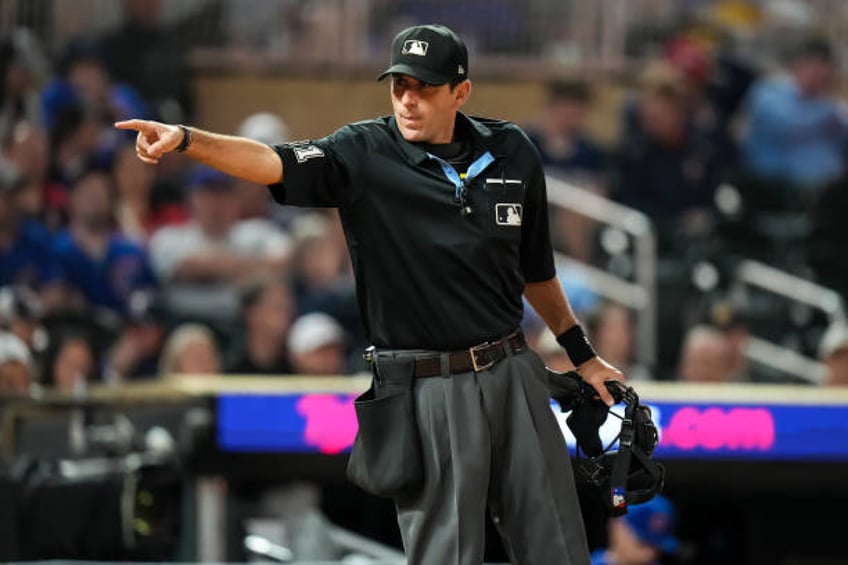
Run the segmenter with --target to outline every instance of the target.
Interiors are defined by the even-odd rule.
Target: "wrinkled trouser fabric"
[[[524,565],[585,565],[590,560],[568,452],[560,429],[551,409],[544,364],[535,352],[526,351],[506,358],[487,371],[419,379],[415,383],[415,408],[423,449],[426,482],[420,492],[395,499],[403,542],[410,565],[479,565],[484,561],[485,511],[490,511],[513,563]]]

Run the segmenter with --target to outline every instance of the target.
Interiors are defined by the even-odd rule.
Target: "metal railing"
[[[658,338],[657,263],[656,239],[651,222],[644,214],[611,201],[590,191],[552,177],[547,177],[549,204],[589,217],[601,224],[619,229],[633,238],[634,280],[623,278],[587,263],[561,253],[555,255],[557,266],[576,273],[591,285],[592,290],[603,297],[628,307],[636,313],[636,359],[650,367],[656,365]],[[750,296],[749,289],[755,287],[823,312],[831,323],[846,321],[846,310],[842,299],[836,291],[754,260],[742,259],[736,267],[730,291],[734,303],[747,304]],[[750,360],[819,385],[825,377],[825,364],[788,346],[752,334],[748,339],[746,354]]]
[[[750,298],[749,287],[756,287],[824,312],[828,317],[829,323],[844,322],[846,317],[843,301],[836,291],[754,260],[743,260],[737,265],[731,291],[734,300],[746,305]],[[822,363],[778,343],[756,336],[750,336],[746,353],[751,360],[820,385],[825,375],[825,368]]]
[[[636,210],[621,205],[585,189],[580,188],[561,180],[547,176],[548,203],[563,208],[625,232],[633,239],[634,273],[633,281],[605,271],[587,263],[558,253],[556,259],[558,265],[578,272],[590,282],[594,291],[604,297],[631,308],[636,314],[636,360],[650,367],[654,367],[657,359],[657,251],[656,238],[651,222],[647,216]]]

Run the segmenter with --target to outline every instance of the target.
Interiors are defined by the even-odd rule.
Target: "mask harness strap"
[[[637,402],[627,402],[625,406],[625,413],[621,425],[618,451],[612,468],[610,480],[610,492],[612,511],[612,516],[619,516],[627,513],[626,485],[633,449],[633,440],[634,436],[633,417]]]

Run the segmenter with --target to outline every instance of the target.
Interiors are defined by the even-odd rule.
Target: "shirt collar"
[[[389,116],[388,121],[389,129],[399,148],[408,162],[413,165],[419,165],[429,159],[427,152],[420,147],[405,140],[400,133],[397,127],[395,116]],[[473,143],[476,148],[482,148],[491,151],[490,145],[492,134],[492,130],[480,122],[458,111],[456,119],[458,127],[460,121],[468,125],[467,130],[472,133]]]

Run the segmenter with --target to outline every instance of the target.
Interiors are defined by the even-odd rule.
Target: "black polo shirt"
[[[356,277],[359,306],[368,337],[378,347],[448,350],[464,348],[506,335],[520,324],[523,312],[522,294],[525,282],[549,281],[555,274],[548,225],[546,191],[543,171],[535,148],[516,125],[502,121],[457,115],[457,131],[465,131],[473,144],[475,158],[489,151],[495,159],[485,170],[467,183],[467,202],[473,213],[461,215],[454,185],[421,146],[404,141],[392,117],[350,124],[323,139],[275,146],[284,164],[284,182],[269,187],[276,201],[284,204],[314,207],[338,207]]]

